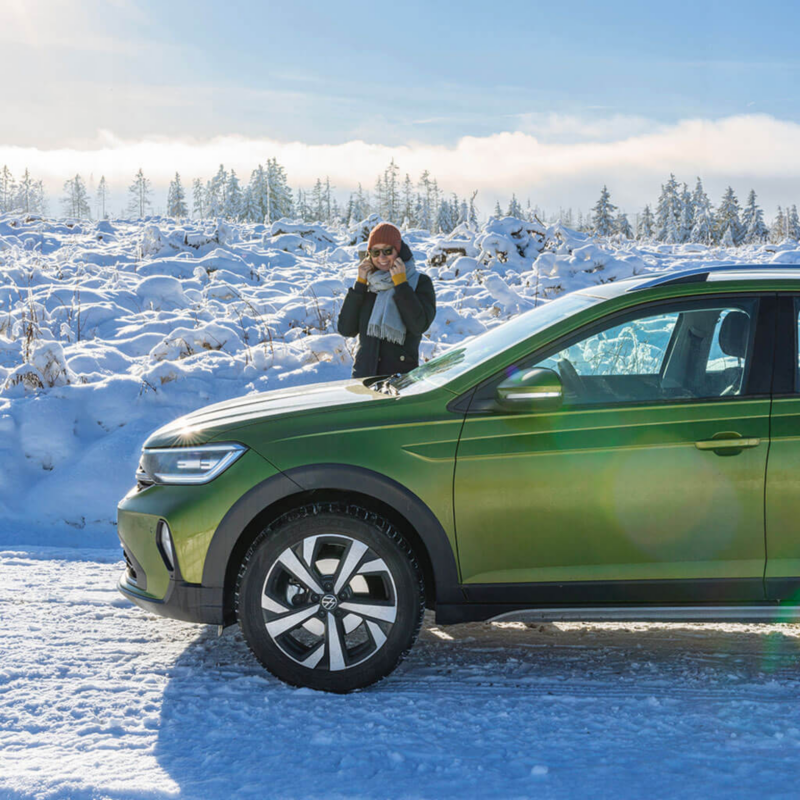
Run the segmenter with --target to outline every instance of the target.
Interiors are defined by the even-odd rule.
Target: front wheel
[[[400,533],[382,518],[362,508],[334,504],[309,506],[286,514],[259,534],[247,554],[239,572],[236,600],[238,620],[248,645],[263,665],[277,677],[293,685],[343,693],[367,686],[390,674],[412,646],[421,625],[424,603],[424,586],[418,562]]]

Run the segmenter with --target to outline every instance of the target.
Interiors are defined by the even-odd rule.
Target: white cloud
[[[593,119],[581,130],[580,119],[555,120],[546,141],[522,130],[481,137],[463,137],[452,147],[413,142],[394,147],[355,140],[333,146],[229,136],[205,140],[152,138],[126,141],[106,131],[80,149],[48,149],[0,146],[0,164],[6,163],[18,175],[26,166],[53,191],[59,191],[64,179],[76,173],[103,175],[122,191],[140,166],[162,190],[177,169],[187,183],[194,177],[209,178],[222,162],[246,179],[254,165],[274,155],[286,168],[292,186],[307,186],[326,174],[341,193],[355,187],[359,181],[368,189],[392,158],[415,180],[424,169],[430,170],[444,190],[465,194],[478,188],[481,205],[487,212],[498,197],[504,201],[514,192],[552,210],[560,205],[588,208],[605,182],[615,202],[632,212],[653,201],[669,172],[693,185],[696,174],[702,176],[709,190],[717,196],[730,183],[742,197],[752,185],[767,208],[800,200],[795,194],[800,172],[800,124],[763,115],[747,115],[716,120],[688,119],[673,125],[651,125],[649,130],[626,136],[618,118],[612,118],[605,127]],[[559,141],[553,129],[560,127],[580,141]]]

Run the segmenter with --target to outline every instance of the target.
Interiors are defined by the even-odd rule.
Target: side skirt
[[[586,622],[715,622],[746,623],[800,623],[800,605],[762,604],[747,605],[681,605],[677,606],[655,605],[541,607],[531,608],[514,608],[497,604],[437,605],[437,623],[446,624],[475,621],[510,622],[554,622],[563,621]]]

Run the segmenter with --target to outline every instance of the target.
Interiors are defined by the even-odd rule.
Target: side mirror
[[[495,399],[498,406],[507,411],[541,411],[557,409],[561,405],[563,398],[563,389],[560,377],[554,370],[543,368],[535,368],[524,372],[519,373],[509,378],[497,386]]]

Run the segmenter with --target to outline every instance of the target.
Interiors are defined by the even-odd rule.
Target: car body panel
[[[539,414],[467,416],[458,452],[454,495],[462,576],[465,583],[748,578],[763,576],[765,556],[763,508],[764,476],[769,435],[769,399],[681,403],[595,409],[572,409]],[[762,441],[730,458],[697,449],[695,443],[727,430]]]
[[[147,594],[160,599],[166,589],[169,574],[155,544],[156,524],[163,518],[170,527],[181,577],[188,583],[201,583],[204,563],[210,542],[220,522],[228,511],[245,492],[262,481],[278,473],[277,469],[255,451],[247,451],[229,468],[208,484],[188,485],[153,485],[142,490],[132,489],[118,505],[118,532],[124,547],[132,552],[147,573]]]

